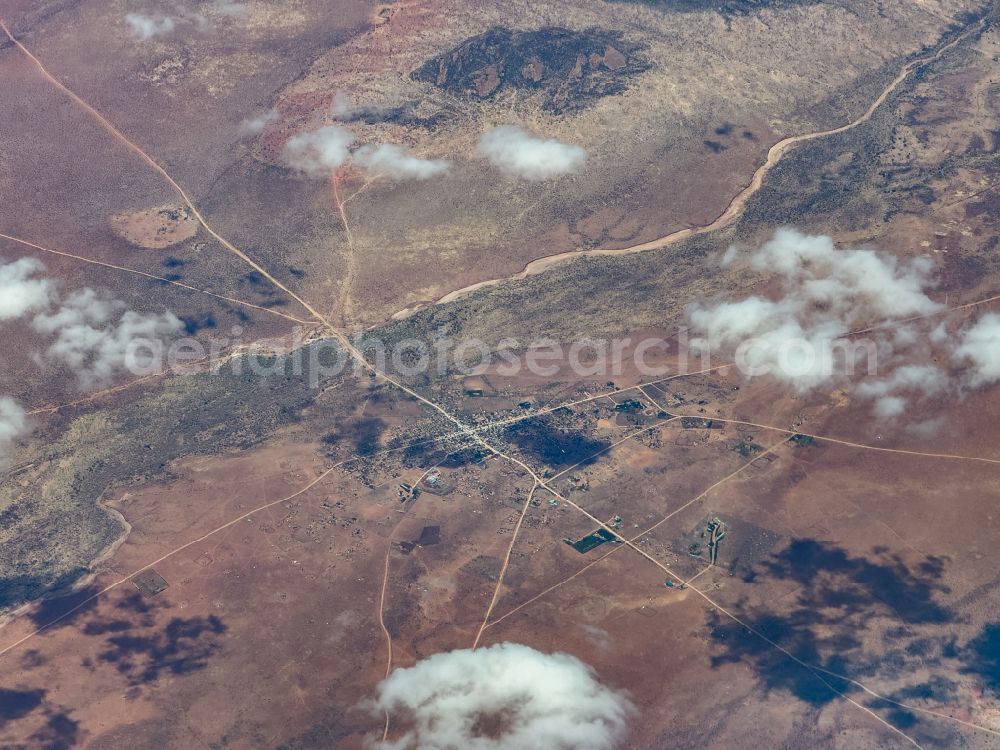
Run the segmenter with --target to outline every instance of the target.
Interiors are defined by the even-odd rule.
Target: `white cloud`
[[[947,425],[947,419],[943,416],[939,416],[915,422],[907,426],[907,431],[916,436],[925,439],[936,437],[944,430]]]
[[[241,131],[246,134],[257,135],[261,133],[271,124],[277,121],[280,116],[278,110],[273,108],[255,117],[244,120],[241,126]]]
[[[47,278],[33,278],[45,270],[43,264],[35,259],[25,257],[10,263],[0,263],[0,321],[16,319],[28,313],[46,309],[55,293],[55,283]]]
[[[367,145],[360,148],[354,153],[354,162],[372,174],[386,176],[396,179],[406,179],[425,180],[446,173],[450,167],[449,161],[437,159],[424,159],[413,156],[400,146],[385,143],[376,145]]]
[[[336,117],[343,120],[348,120],[358,111],[351,99],[345,92],[338,90],[334,95],[331,105],[330,111]]]
[[[213,10],[221,15],[236,18],[246,18],[249,14],[249,10],[245,4],[237,2],[230,2],[226,0],[220,0],[215,3]]]
[[[914,339],[901,324],[881,338],[882,350],[875,351],[875,340],[850,339],[846,334],[865,325],[936,313],[943,307],[929,298],[924,290],[931,284],[932,262],[920,257],[903,263],[892,256],[864,248],[837,249],[829,236],[808,236],[793,229],[779,229],[771,240],[747,256],[750,269],[778,274],[782,292],[777,302],[756,296],[737,302],[692,305],[687,312],[693,328],[705,338],[705,344],[714,352],[732,351],[747,376],[769,374],[804,392],[852,372],[856,364],[875,355],[883,370],[889,363],[892,345],[901,346]],[[733,263],[740,254],[731,248],[722,262]],[[898,402],[887,401],[881,409],[886,412],[899,408]],[[897,395],[890,389],[872,398]]]
[[[183,323],[171,312],[155,315],[145,315],[126,309],[123,302],[103,298],[93,290],[88,288],[72,293],[55,312],[37,315],[31,323],[38,332],[57,336],[55,340],[44,352],[45,359],[65,365],[73,371],[81,387],[88,388],[98,387],[107,383],[119,372],[127,368],[133,345],[147,341],[157,342],[183,329]]]
[[[128,13],[124,18],[133,37],[143,42],[155,36],[170,34],[174,29],[176,24],[173,18],[159,14],[151,15],[136,13]]]
[[[307,175],[315,177],[325,177],[347,162],[351,156],[350,147],[355,141],[354,135],[348,129],[335,125],[327,125],[316,130],[295,135],[286,142],[284,149],[284,159],[289,166]]]
[[[170,312],[157,315],[143,315],[127,309],[123,302],[105,297],[88,288],[76,291],[61,302],[54,280],[42,276],[46,267],[33,258],[23,258],[9,263],[0,263],[0,321],[13,320],[33,313],[32,327],[39,333],[55,337],[43,355],[36,358],[40,363],[46,360],[62,363],[72,369],[82,387],[88,388],[104,384],[127,365],[130,346],[140,340],[159,341],[162,337],[178,332],[184,324]],[[8,403],[0,401],[0,448],[8,428],[17,431],[17,411]]]
[[[51,334],[71,326],[83,324],[99,324],[107,321],[124,306],[121,302],[101,298],[94,290],[87,288],[73,293],[66,302],[53,313],[40,314],[34,318],[32,325],[39,332]]]
[[[283,152],[284,160],[287,165],[311,177],[326,177],[349,162],[369,173],[399,180],[411,179],[424,180],[443,174],[451,167],[449,161],[438,159],[425,159],[414,156],[401,146],[385,143],[365,145],[351,151],[356,139],[352,131],[339,125],[326,125],[315,130],[295,135],[286,142]]]
[[[169,16],[159,13],[148,14],[144,13],[127,13],[124,19],[132,36],[139,41],[145,41],[154,37],[168,35],[182,25],[194,26],[198,31],[209,31],[212,25],[208,17],[202,12],[185,7],[176,3],[173,7],[176,16]],[[247,6],[242,3],[225,0],[217,0],[213,3],[201,7],[208,13],[230,18],[246,18],[249,14]]]
[[[492,128],[481,137],[477,145],[477,153],[507,173],[532,181],[546,180],[579,170],[586,161],[586,151],[581,147],[556,140],[539,138],[516,126],[509,125]]]
[[[968,374],[968,384],[973,387],[988,385],[1000,381],[1000,313],[987,313],[980,317],[973,325],[962,332],[958,343],[953,350],[953,356],[957,361],[971,364],[971,370]]]
[[[20,404],[10,397],[0,397],[0,463],[5,459],[7,451],[12,443],[30,432],[27,414]]]
[[[379,745],[386,750],[611,750],[625,735],[626,721],[635,709],[624,695],[597,682],[592,668],[565,653],[545,654],[523,645],[506,643],[476,650],[460,650],[434,655],[409,668],[397,669],[379,685],[376,707],[392,714],[395,724],[404,722],[409,728],[399,740]]]
[[[825,306],[853,324],[875,317],[886,319],[928,314],[941,310],[942,306],[929,298],[924,291],[930,284],[933,261],[925,256],[902,263],[893,256],[866,248],[837,249],[829,236],[804,234],[792,228],[781,228],[776,231],[773,239],[749,256],[750,266],[755,270],[776,273],[783,277],[787,289],[812,306]]]
[[[909,403],[908,397],[925,398],[943,392],[949,388],[949,380],[945,373],[935,366],[926,364],[909,364],[897,368],[887,377],[865,381],[856,387],[855,392],[859,397],[876,401],[872,413],[881,418],[892,418],[904,414]]]
[[[905,411],[908,403],[906,399],[900,396],[887,395],[878,398],[873,409],[873,414],[880,419],[892,419],[902,415]]]

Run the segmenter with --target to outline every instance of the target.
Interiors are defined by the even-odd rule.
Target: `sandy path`
[[[860,117],[844,125],[835,128],[791,136],[777,142],[769,149],[766,160],[754,173],[748,185],[735,196],[721,215],[709,224],[676,231],[662,237],[643,243],[623,248],[613,249],[573,250],[542,257],[531,261],[520,272],[508,277],[482,281],[452,292],[438,299],[434,304],[445,304],[462,298],[479,289],[541,273],[555,266],[578,258],[598,256],[619,256],[664,248],[691,238],[723,229],[732,225],[742,216],[750,200],[761,188],[768,174],[791,149],[800,144],[849,131],[870,120],[875,113],[917,67],[939,59],[943,54],[984,25],[984,20],[945,45],[932,55],[916,59],[903,66],[897,75]],[[397,314],[395,318],[405,317],[416,310],[412,307]]]

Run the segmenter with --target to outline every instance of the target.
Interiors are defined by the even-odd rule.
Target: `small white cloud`
[[[127,366],[132,343],[142,340],[153,344],[183,328],[183,322],[170,312],[157,315],[143,315],[127,309],[123,302],[103,296],[89,288],[78,290],[61,302],[55,281],[40,275],[45,271],[44,265],[35,259],[26,257],[9,263],[0,263],[0,321],[9,321],[34,313],[31,325],[39,333],[55,337],[55,341],[36,360],[41,364],[45,359],[66,365],[72,369],[82,387],[87,388],[105,384],[120,370]],[[7,403],[0,407],[0,449],[11,424],[17,432],[17,410]]]
[[[378,745],[383,750],[611,750],[624,737],[627,720],[635,709],[625,695],[600,684],[591,667],[565,653],[546,654],[523,645],[506,643],[475,650],[460,650],[434,655],[409,668],[397,669],[378,686],[377,709],[390,712],[395,722],[409,727],[398,740]]]
[[[831,237],[824,235],[807,235],[791,228],[780,228],[772,239],[751,255],[750,264],[755,270],[778,274],[783,277],[789,291],[797,294],[814,306],[828,306],[836,314],[854,321],[869,317],[893,318],[934,313],[943,307],[929,298],[924,290],[930,286],[933,261],[926,257],[918,257],[903,263],[891,255],[866,248],[836,248]]]
[[[992,384],[1000,381],[1000,313],[987,313],[979,318],[976,323],[962,332],[960,339],[953,351],[953,357],[958,361],[972,366],[968,374],[969,386],[976,387]]]
[[[241,132],[252,135],[258,135],[264,131],[269,125],[275,122],[279,119],[280,115],[276,108],[273,108],[255,117],[243,121],[241,125]]]
[[[945,373],[933,365],[921,364],[911,364],[899,367],[886,377],[865,381],[857,386],[856,393],[859,397],[876,401],[872,412],[879,418],[894,418],[904,413],[911,398],[923,399],[945,391],[949,386],[949,380]]]
[[[174,30],[176,24],[173,18],[159,14],[151,15],[136,13],[128,13],[124,18],[133,37],[140,41],[144,41],[156,36],[168,34]]]
[[[213,5],[214,11],[220,15],[237,18],[246,18],[249,14],[248,8],[245,4],[237,2],[229,2],[225,0],[220,0]]]
[[[104,298],[90,288],[72,293],[55,312],[36,315],[31,324],[38,332],[56,336],[55,341],[45,350],[44,359],[64,365],[71,369],[82,388],[88,389],[108,384],[119,371],[127,369],[134,345],[147,341],[154,346],[164,338],[180,331],[184,324],[172,313],[168,312],[158,315],[145,315],[126,309],[123,302]]]
[[[874,398],[900,391],[904,391],[926,395],[933,395],[939,393],[948,387],[948,379],[942,371],[933,365],[923,364],[911,364],[896,368],[889,376],[875,380],[870,380],[860,384],[857,388],[858,395],[865,398]]]
[[[883,419],[891,419],[900,416],[905,412],[907,405],[907,400],[899,396],[882,396],[876,400],[873,410],[873,414],[877,417]]]
[[[402,147],[386,143],[365,145],[352,152],[351,148],[355,142],[355,136],[350,130],[338,125],[326,125],[315,130],[295,135],[286,142],[283,152],[284,161],[289,166],[311,177],[326,177],[340,167],[350,162],[370,173],[400,180],[408,179],[425,180],[445,173],[451,166],[446,160],[418,158]]]
[[[547,180],[579,170],[587,159],[586,151],[580,146],[564,143],[554,139],[545,139],[535,136],[516,126],[509,125],[492,128],[481,137],[477,145],[477,153],[505,172],[532,181]]]
[[[926,439],[936,437],[944,430],[947,425],[947,419],[943,416],[939,416],[928,419],[919,421],[907,426],[907,431],[918,437]]]
[[[34,318],[32,325],[38,332],[51,334],[68,327],[81,324],[98,324],[106,322],[118,311],[125,307],[121,302],[102,298],[92,289],[86,288],[71,294],[67,301],[53,313],[40,314]]]
[[[355,163],[372,174],[386,176],[396,179],[406,179],[425,180],[443,174],[450,169],[449,161],[437,159],[423,159],[412,155],[400,146],[384,143],[376,145],[367,145],[358,149],[353,156]]]
[[[333,115],[339,119],[346,120],[351,119],[353,115],[358,111],[351,99],[345,92],[338,90],[334,95],[330,110]]]
[[[55,293],[55,283],[48,278],[33,278],[44,271],[44,264],[34,259],[25,257],[10,263],[0,263],[0,321],[16,319],[26,314],[46,309],[49,305]]]
[[[335,125],[327,125],[316,130],[295,135],[286,142],[284,149],[284,159],[289,166],[307,175],[315,177],[325,177],[347,162],[351,155],[350,146],[356,141],[354,136],[348,129]]]
[[[702,349],[735,354],[739,366],[748,377],[769,374],[792,385],[800,393],[852,373],[858,363],[877,364],[887,371],[893,347],[914,345],[916,332],[899,325],[880,336],[880,340],[851,338],[848,333],[869,324],[936,313],[943,307],[929,298],[924,290],[931,285],[932,262],[921,257],[903,263],[892,256],[865,248],[837,249],[829,236],[810,236],[788,228],[778,230],[772,239],[746,257],[753,270],[776,274],[782,286],[778,301],[753,296],[738,302],[692,305],[687,311],[694,330],[705,337]],[[731,265],[740,254],[731,248],[722,261]],[[870,393],[871,399],[894,395],[891,388],[880,394]],[[886,413],[899,405],[889,399],[882,408]]]
[[[0,397],[0,464],[5,460],[7,451],[13,442],[29,433],[30,429],[26,412],[18,402],[9,397]]]

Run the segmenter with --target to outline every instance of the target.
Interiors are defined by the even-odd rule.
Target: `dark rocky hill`
[[[522,33],[504,28],[493,28],[484,33],[465,40],[449,52],[428,60],[411,74],[414,79],[429,82],[457,96],[484,99],[506,90],[545,91],[543,108],[556,113],[581,109],[596,99],[623,91],[631,78],[651,67],[639,46],[625,42],[620,32],[594,28],[579,32],[554,26]]]

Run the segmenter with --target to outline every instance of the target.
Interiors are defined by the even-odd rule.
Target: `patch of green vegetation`
[[[936,164],[922,165],[915,161],[902,161],[893,151],[901,125],[917,125],[900,116],[900,104],[913,97],[913,86],[951,70],[970,54],[967,47],[974,39],[970,36],[941,59],[922,66],[891,94],[870,119],[849,130],[797,145],[771,170],[762,188],[751,200],[736,229],[739,236],[753,235],[783,225],[807,227],[814,231],[841,232],[873,229],[889,221],[895,214],[906,211],[921,212],[938,198],[928,183],[954,174],[961,167],[980,167],[994,155],[974,147],[962,152],[949,152]],[[839,108],[843,111],[842,122],[849,122],[863,113],[903,61],[897,60],[862,78],[858,88],[867,92],[861,101],[850,91],[837,93],[833,98],[814,108],[820,120],[826,112]],[[961,31],[963,27],[955,27],[945,38],[950,39]]]
[[[595,256],[557,266],[546,273],[480,290],[452,304],[430,307],[404,320],[387,326],[380,332],[389,342],[411,338],[428,338],[433,331],[445,336],[474,338],[495,347],[501,339],[512,338],[525,345],[535,339],[550,337],[560,341],[617,336],[640,327],[668,326],[679,319],[686,304],[732,287],[728,275],[712,258],[733,240],[729,232],[697,238],[663,250],[617,257]]]
[[[885,197],[874,182],[880,155],[891,145],[891,121],[885,110],[880,110],[872,119],[849,131],[800,145],[791,150],[770,172],[764,185],[749,203],[739,223],[738,234],[744,234],[785,225],[823,227],[836,226],[843,231],[856,231],[864,228],[883,216],[888,209]]]
[[[97,501],[108,492],[126,483],[165,475],[171,462],[184,456],[252,446],[284,426],[297,422],[318,391],[310,388],[309,356],[302,359],[307,363],[298,373],[290,358],[274,359],[273,375],[236,372],[232,365],[213,373],[168,378],[161,389],[122,404],[74,419],[60,437],[39,456],[34,467],[0,489],[0,507],[4,522],[0,530],[0,609],[10,608],[56,588],[67,587],[86,572],[88,564],[123,531],[118,521],[99,507]]]

